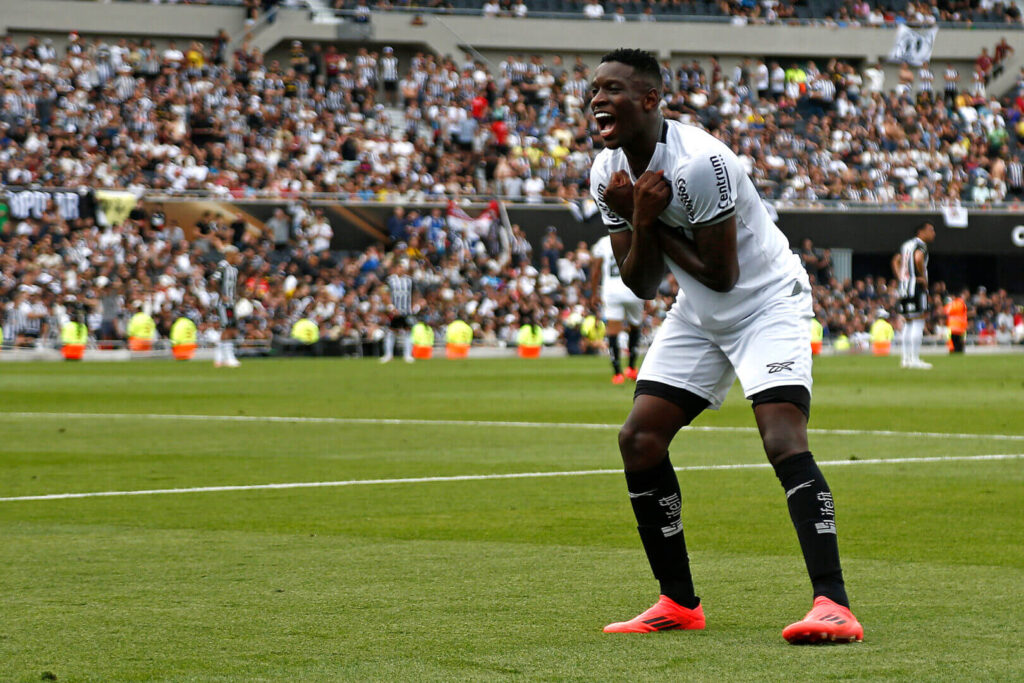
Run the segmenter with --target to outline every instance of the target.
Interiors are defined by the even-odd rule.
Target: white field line
[[[58,418],[81,419],[131,419],[238,422],[298,423],[349,425],[397,425],[520,428],[558,428],[592,430],[620,429],[620,424],[465,420],[394,418],[358,418],[279,416],[217,415],[130,413],[59,413],[37,412],[0,412],[0,419],[54,419]],[[833,429],[808,429],[808,433],[816,435],[921,437],[930,438],[1017,441],[1024,441],[1024,434],[992,434],[883,430]],[[683,431],[709,432],[758,433],[756,427],[716,426],[688,426]]]
[[[539,478],[621,474],[619,469],[467,475],[404,478],[281,483],[273,484],[214,486],[186,488],[72,493],[6,497],[0,498],[0,502],[55,500],[83,498],[242,491],[337,487],[367,485],[384,485]],[[927,463],[955,461],[987,461],[1024,459],[1024,453],[1018,454],[998,454],[963,456],[944,456],[907,458],[819,461],[820,466],[834,466]],[[770,463],[747,463],[742,464],[707,465],[674,467],[677,472],[755,469],[770,468]]]

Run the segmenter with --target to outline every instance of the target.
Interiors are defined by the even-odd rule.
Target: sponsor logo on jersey
[[[715,175],[716,188],[719,194],[718,209],[724,209],[729,208],[732,204],[732,194],[731,181],[729,177],[724,159],[721,155],[713,155],[710,159]]]
[[[774,374],[783,371],[791,371],[794,361],[787,361],[783,362],[777,362],[769,363],[765,366],[769,369],[769,374]]]
[[[676,181],[675,186],[678,199],[683,205],[687,214],[688,218],[691,223],[695,222],[695,212],[693,202],[687,190],[686,178],[680,177]]]
[[[602,183],[598,185],[597,192],[598,201],[597,201],[599,208],[608,221],[612,223],[622,223],[624,220],[611,210],[604,200],[606,189],[606,185]]]

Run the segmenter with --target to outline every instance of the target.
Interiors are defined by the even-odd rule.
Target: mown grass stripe
[[[620,424],[552,422],[427,419],[405,418],[354,418],[332,417],[221,415],[132,413],[85,413],[73,412],[61,413],[39,412],[0,412],[0,419],[55,419],[59,418],[78,419],[135,419],[240,422],[297,423],[331,424],[344,425],[447,426],[511,428],[559,428],[593,430],[605,430],[618,429]],[[843,429],[808,429],[808,433],[817,435],[913,437],[955,439],[1024,441],[1024,434],[992,434],[883,430]],[[684,431],[707,432],[757,433],[756,427],[727,426],[692,426],[684,427]]]

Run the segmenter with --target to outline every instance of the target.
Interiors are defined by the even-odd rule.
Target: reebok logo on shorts
[[[792,366],[794,363],[794,361],[788,361],[784,362],[777,362],[769,363],[765,366],[769,369],[769,374],[774,374],[780,372],[784,370],[788,371],[792,371]]]

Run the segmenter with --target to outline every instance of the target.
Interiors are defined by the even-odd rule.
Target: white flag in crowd
[[[907,62],[908,64],[918,66],[931,59],[934,43],[939,28],[935,27],[920,29],[912,29],[902,24],[897,27],[896,39],[888,57],[888,61],[898,63]]]

